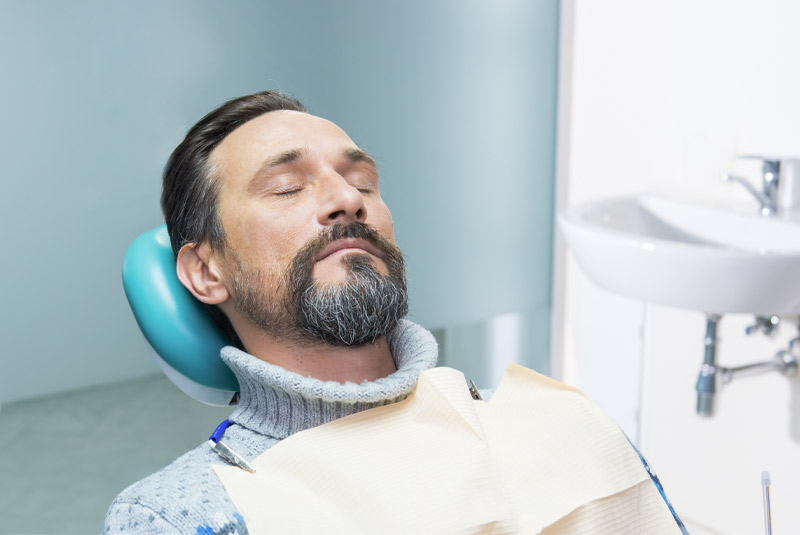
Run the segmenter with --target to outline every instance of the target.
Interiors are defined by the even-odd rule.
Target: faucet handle
[[[744,159],[754,159],[762,162],[762,178],[763,180],[762,189],[765,195],[774,200],[777,200],[778,184],[781,168],[781,159],[756,155],[742,155],[737,158]]]
[[[776,206],[775,201],[771,198],[769,194],[760,192],[746,179],[742,177],[726,173],[722,173],[721,178],[724,182],[734,182],[739,184],[759,202],[760,206],[760,213],[765,216],[768,216],[774,214],[776,210]]]
[[[794,157],[777,158],[752,155],[742,155],[737,158],[761,160],[762,164],[763,190],[765,194],[774,201],[775,209],[781,212],[793,212],[800,209],[800,158]]]
[[[736,159],[757,160],[762,162],[761,183],[761,187],[763,194],[763,198],[757,197],[761,203],[761,211],[762,215],[773,215],[778,211],[779,205],[778,199],[780,186],[779,181],[781,173],[781,159],[757,155],[746,155],[739,155]],[[768,198],[768,201],[763,200]]]

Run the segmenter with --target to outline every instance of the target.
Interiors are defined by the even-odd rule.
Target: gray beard
[[[370,256],[359,254],[351,254],[342,259],[348,271],[346,280],[342,284],[321,286],[314,282],[311,286],[295,289],[294,301],[298,327],[315,338],[336,346],[356,346],[374,342],[389,333],[407,312],[407,294],[404,281],[380,274]]]
[[[237,268],[232,280],[231,294],[236,310],[254,324],[273,336],[299,344],[317,344],[321,342],[336,346],[357,346],[372,343],[388,334],[406,314],[408,310],[404,260],[398,248],[386,240],[370,227],[359,222],[348,225],[338,224],[325,229],[299,251],[279,280],[267,280],[259,270],[251,270],[235,257]],[[366,254],[351,253],[341,258],[346,270],[345,280],[339,283],[320,284],[313,279],[314,259],[325,246],[340,238],[364,238],[377,247],[388,270],[387,275],[381,274],[372,258]]]

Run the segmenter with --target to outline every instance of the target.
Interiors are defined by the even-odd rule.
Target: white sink
[[[589,278],[602,287],[623,295],[659,304],[695,309],[710,313],[800,314],[800,224],[779,218],[760,216],[754,207],[751,214],[652,196],[639,196],[603,200],[570,207],[558,215],[558,223],[578,263]]]

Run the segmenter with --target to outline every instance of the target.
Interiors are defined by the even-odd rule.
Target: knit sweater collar
[[[221,356],[237,377],[240,385],[240,397],[238,406],[228,420],[264,435],[282,439],[300,431],[352,414],[405,399],[416,385],[419,373],[434,366],[437,358],[437,345],[432,335],[419,325],[403,320],[387,338],[397,371],[386,377],[357,384],[350,382],[344,384],[302,376],[261,360],[230,345],[222,349]]]

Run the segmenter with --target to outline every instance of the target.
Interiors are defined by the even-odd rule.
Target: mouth
[[[319,262],[335,254],[343,251],[367,253],[379,259],[383,259],[382,255],[376,247],[366,240],[361,238],[343,238],[335,241],[323,248],[315,258],[315,262]]]

